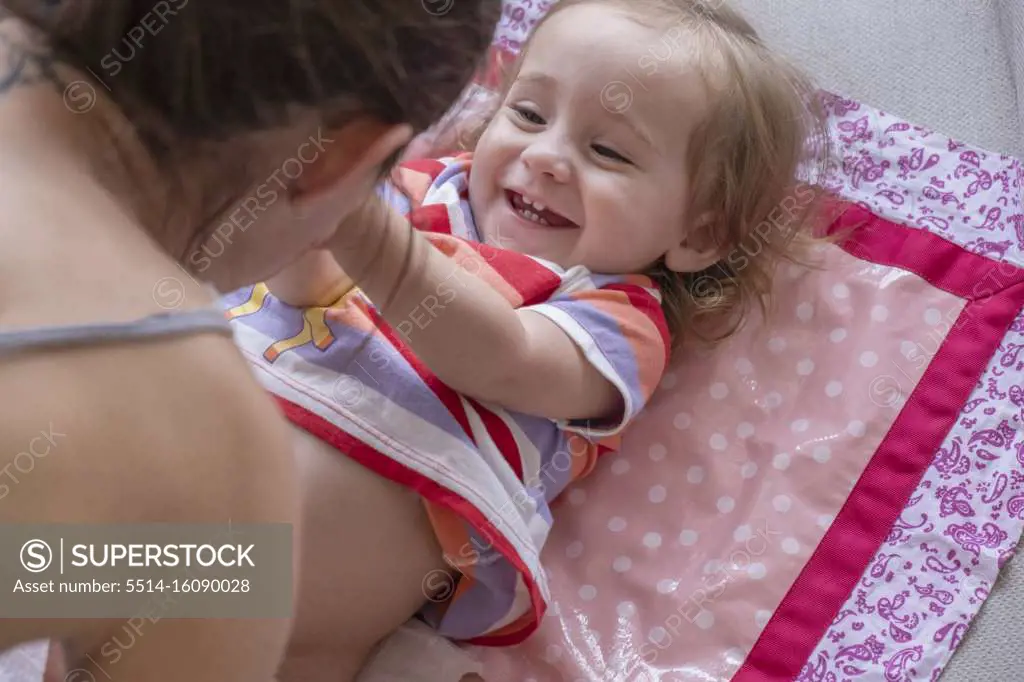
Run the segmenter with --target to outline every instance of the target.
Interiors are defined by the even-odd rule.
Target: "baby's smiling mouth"
[[[562,229],[567,228],[578,228],[579,226],[570,220],[540,204],[529,201],[520,193],[510,190],[505,190],[506,198],[513,211],[520,217],[529,222],[533,222],[542,226]]]

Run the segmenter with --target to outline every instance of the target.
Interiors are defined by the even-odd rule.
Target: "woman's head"
[[[131,139],[111,126],[117,145],[140,144],[146,163],[166,187],[157,238],[172,247],[186,266],[224,288],[267,277],[330,233],[342,218],[371,191],[373,184],[410,138],[442,116],[467,83],[491,40],[501,0],[461,0],[457,2],[302,0],[84,0],[44,3],[33,0],[2,0],[8,11],[38,28],[57,57],[80,73],[116,106],[109,108],[130,123]]]
[[[722,323],[768,292],[775,264],[795,254],[818,194],[796,180],[803,165],[826,148],[807,144],[823,141],[823,124],[811,85],[794,69],[767,48],[741,17],[717,2],[694,0],[562,0],[536,29],[515,68],[501,106],[476,142],[470,194],[476,219],[494,242],[566,265],[582,264],[595,271],[651,273],[663,288],[672,330],[711,337],[723,331]]]

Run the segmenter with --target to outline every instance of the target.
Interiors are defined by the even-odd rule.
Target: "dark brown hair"
[[[386,124],[408,123],[419,133],[441,118],[467,84],[490,43],[500,10],[499,0],[197,0],[2,0],[3,10],[40,30],[57,59],[102,81],[161,171],[172,171],[183,157],[223,140],[287,125],[299,111],[328,127],[363,114]],[[257,178],[237,177],[239,169],[252,170],[236,159],[224,175],[243,185]],[[222,196],[216,200],[224,204],[238,198]]]

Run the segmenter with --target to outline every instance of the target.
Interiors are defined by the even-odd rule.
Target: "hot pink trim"
[[[973,254],[935,234],[893,223],[878,217],[859,206],[851,206],[832,224],[831,232],[857,227],[843,247],[848,253],[866,261],[898,267],[916,273],[931,284],[968,301],[907,402],[873,456],[840,512],[772,617],[732,682],[781,682],[795,679],[862,575],[926,471],[1012,323],[1024,305],[1024,269]]]

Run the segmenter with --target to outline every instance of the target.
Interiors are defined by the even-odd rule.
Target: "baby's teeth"
[[[522,199],[523,203],[534,208],[539,212],[545,210],[546,206],[544,204],[530,200],[523,196]]]
[[[521,216],[526,219],[544,225],[550,225],[545,219],[540,217],[539,214],[534,212],[527,209],[522,209],[518,211]]]

